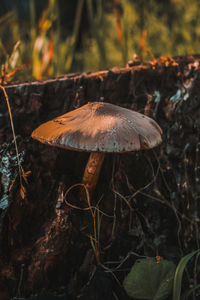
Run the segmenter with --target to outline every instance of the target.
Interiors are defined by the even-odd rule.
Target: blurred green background
[[[0,21],[0,63],[2,67],[2,77],[6,73],[10,73],[5,79],[31,80],[51,77],[72,72],[90,71],[109,68],[115,66],[125,66],[128,61],[138,56],[141,60],[148,60],[164,56],[176,56],[200,53],[200,0],[194,0],[42,0],[1,0]]]

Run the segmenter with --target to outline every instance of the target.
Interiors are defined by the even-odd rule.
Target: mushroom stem
[[[98,180],[101,168],[105,155],[105,153],[99,152],[91,152],[87,164],[85,168],[84,174],[82,179],[82,183],[85,184],[85,185],[89,192],[90,197],[91,196],[94,190]],[[81,192],[81,200],[83,200],[83,192]],[[84,198],[85,200],[85,197]]]

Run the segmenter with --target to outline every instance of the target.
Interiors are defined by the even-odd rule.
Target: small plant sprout
[[[144,149],[150,149],[160,144],[162,131],[156,122],[150,118],[137,112],[108,103],[102,102],[91,102],[75,110],[65,114],[41,125],[33,131],[32,138],[36,139],[43,143],[71,150],[91,152],[83,175],[82,182],[87,188],[91,196],[96,186],[103,161],[106,153],[121,153],[133,151],[138,151]]]

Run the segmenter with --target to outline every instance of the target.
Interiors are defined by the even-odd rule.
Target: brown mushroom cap
[[[91,102],[73,111],[71,111],[63,115],[41,125],[32,132],[32,137],[43,143],[71,150],[84,151],[118,152],[119,153],[153,148],[161,142],[161,138],[162,130],[154,120],[140,113],[124,108],[109,103],[99,102]]]

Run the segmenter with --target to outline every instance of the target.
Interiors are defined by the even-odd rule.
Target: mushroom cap
[[[118,152],[119,153],[152,148],[156,146],[162,141],[161,137],[162,131],[158,124],[152,119],[140,113],[105,102],[89,102],[89,103],[79,108],[54,119],[43,124],[33,131],[32,138],[36,139],[43,143],[71,150],[84,151]]]

